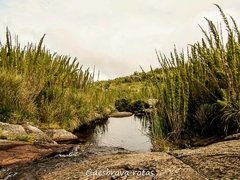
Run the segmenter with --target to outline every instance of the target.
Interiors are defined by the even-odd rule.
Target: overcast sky
[[[175,43],[178,49],[186,48],[187,44],[194,43],[203,36],[198,25],[207,26],[204,17],[210,18],[216,22],[221,21],[217,8],[212,4],[217,3],[223,8],[225,13],[232,15],[240,26],[240,0],[137,0],[0,0],[0,40],[4,42],[4,38],[6,27],[8,26],[12,34],[17,34],[20,40],[23,44],[27,42],[38,42],[42,35],[46,32],[45,44],[52,52],[77,57],[80,63],[93,69],[94,65],[100,72],[100,78],[105,79],[114,78],[118,76],[130,75],[135,71],[141,71],[140,66],[147,70],[151,65],[157,68],[158,64],[155,53],[155,48],[168,55]]]

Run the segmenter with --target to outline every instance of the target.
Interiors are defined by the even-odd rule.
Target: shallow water
[[[137,117],[133,116],[129,116],[131,117],[115,118],[109,118],[104,124],[98,125],[96,126],[89,136],[88,140],[87,141],[95,144],[99,146],[121,147],[122,148],[133,151],[137,151],[142,152],[150,151],[152,146],[150,138],[148,134],[149,134],[149,124],[147,120],[142,118],[141,119]]]

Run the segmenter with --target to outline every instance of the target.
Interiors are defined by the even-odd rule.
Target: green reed
[[[8,29],[6,31],[6,43],[0,47],[0,68],[1,72],[0,84],[3,84],[0,88],[1,93],[0,97],[1,109],[7,109],[11,115],[9,117],[9,121],[28,121],[34,119],[40,123],[55,124],[62,126],[70,126],[71,122],[74,126],[78,126],[82,121],[84,113],[81,112],[84,106],[82,98],[79,97],[89,89],[90,85],[93,81],[93,77],[89,70],[84,70],[77,60],[67,56],[57,55],[56,53],[52,53],[43,46],[43,42],[45,35],[41,38],[38,44],[29,43],[22,48],[16,37],[14,42]],[[27,108],[21,108],[21,104],[27,104],[32,107],[31,109]],[[19,118],[15,118],[14,115],[17,111],[19,115]],[[13,93],[6,96],[6,93],[13,91]],[[0,113],[3,112],[2,116],[4,117],[4,111],[0,110]],[[26,98],[22,98],[23,94],[25,94]],[[26,111],[29,113],[22,113]]]
[[[234,19],[230,16],[230,22],[220,7],[216,5],[219,10],[226,28],[225,34],[223,30],[218,28],[211,20],[207,19],[209,31],[204,30],[201,26],[204,37],[198,42],[188,47],[187,53],[181,53],[177,52],[176,47],[170,54],[170,58],[158,52],[156,52],[159,63],[162,71],[151,81],[157,90],[157,96],[159,100],[158,111],[158,117],[154,118],[152,128],[155,135],[158,134],[162,137],[167,137],[176,140],[183,137],[187,134],[192,134],[205,135],[213,129],[217,127],[216,133],[223,134],[238,132],[240,125],[240,109],[238,105],[240,100],[240,78],[240,32]],[[212,107],[212,113],[204,120],[199,118],[198,114],[203,106],[206,107]],[[227,38],[225,44],[224,39],[224,34]]]

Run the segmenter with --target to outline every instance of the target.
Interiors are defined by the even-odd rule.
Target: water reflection
[[[105,146],[120,147],[124,148],[128,150],[137,151],[150,151],[151,147],[152,147],[150,138],[149,137],[149,121],[144,117],[140,118],[135,116],[130,116],[132,117],[116,118],[110,118],[105,122],[101,124],[95,125],[89,131],[89,128],[86,128],[88,132],[81,130],[78,131],[84,134],[83,138],[89,142],[94,143],[100,146]]]

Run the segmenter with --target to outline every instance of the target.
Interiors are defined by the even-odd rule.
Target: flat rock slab
[[[0,143],[0,167],[8,167],[12,165],[17,165],[26,163],[49,155],[53,153],[58,153],[66,151],[68,151],[73,147],[70,145],[33,145],[28,143],[24,143],[12,141],[7,141],[1,140]]]
[[[124,117],[128,117],[133,115],[133,113],[129,112],[114,112],[110,114],[109,117],[117,117],[115,118],[120,117],[118,118]]]
[[[62,167],[46,174],[41,177],[41,179],[56,179],[60,180],[71,179],[120,179],[174,179],[193,179],[200,180],[205,178],[200,175],[194,170],[190,167],[179,160],[170,155],[166,153],[150,153],[132,154],[123,154],[99,156],[91,160],[86,160],[79,164],[73,165],[70,167]],[[105,176],[104,173],[108,173]]]
[[[208,146],[195,149],[190,149],[180,150],[172,152],[172,155],[179,159],[186,164],[190,166],[194,169],[200,174],[210,179],[239,179],[240,177],[240,140],[231,140],[233,141],[228,141],[216,143]]]

